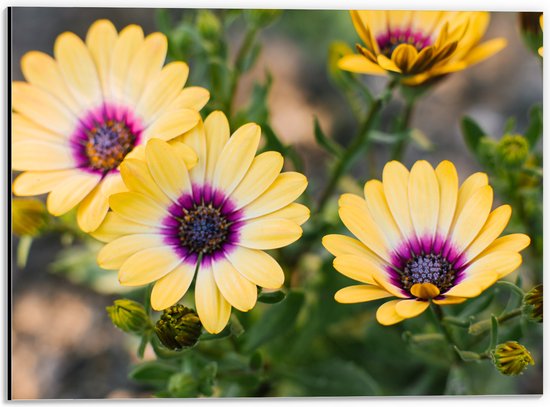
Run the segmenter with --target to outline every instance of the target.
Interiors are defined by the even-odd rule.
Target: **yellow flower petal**
[[[175,110],[183,108],[190,109],[198,111],[202,109],[207,103],[210,97],[210,93],[207,89],[200,87],[186,87],[185,89],[181,90],[176,98],[172,102],[169,108]]]
[[[124,192],[111,195],[109,202],[112,210],[130,221],[152,226],[159,226],[164,218],[169,215],[168,214],[167,210],[157,202],[143,194],[135,192]]]
[[[530,243],[531,239],[527,235],[518,233],[504,236],[497,239],[486,248],[479,256],[483,256],[496,251],[510,251],[517,252],[521,251],[527,247]]]
[[[377,54],[377,59],[379,66],[388,71],[399,73],[401,73],[400,69],[394,62],[384,55],[383,54],[379,54],[378,56]]]
[[[244,207],[243,219],[249,219],[273,212],[286,206],[298,198],[307,187],[307,178],[302,174],[295,172],[285,172],[278,175],[274,182],[266,189],[264,193]]]
[[[302,234],[302,228],[295,223],[291,221],[283,219],[270,219],[266,220],[249,221],[240,229],[239,234],[240,234],[238,243],[239,245],[253,249],[268,250],[287,246],[300,238]]]
[[[336,292],[334,297],[337,302],[347,304],[365,302],[371,301],[383,298],[391,297],[392,295],[385,290],[379,287],[371,285],[357,285],[355,286],[350,286],[343,288]]]
[[[241,311],[246,312],[253,308],[256,303],[257,297],[257,287],[236,270],[230,262],[224,258],[212,262],[212,268],[216,284],[225,299],[234,307]]]
[[[449,161],[444,160],[440,163],[435,170],[436,175],[438,182],[440,194],[440,205],[437,226],[438,224],[438,233],[442,236],[446,236],[450,228],[454,216],[458,194],[458,175],[455,166]]]
[[[173,252],[171,248],[164,246],[160,247],[155,247],[142,250],[132,255],[124,262],[119,271],[118,275],[119,281],[122,285],[129,286],[139,286],[147,284],[159,279],[175,269],[183,260]]]
[[[461,252],[469,245],[478,233],[485,223],[489,215],[493,200],[493,191],[491,187],[487,185],[478,189],[472,196],[469,201],[465,204],[452,229],[451,238],[456,249]]]
[[[46,142],[63,145],[67,145],[67,139],[65,135],[53,132],[37,124],[19,113],[13,112],[12,115],[12,143],[36,141]]]
[[[140,251],[155,247],[165,246],[162,236],[157,234],[132,234],[118,238],[105,245],[99,252],[97,258],[98,265],[103,269],[112,270],[116,270],[120,268],[129,257]]]
[[[214,111],[205,119],[204,124],[206,139],[206,149],[207,153],[206,164],[206,180],[212,182],[218,159],[224,147],[228,142],[230,133],[229,124],[225,115],[220,111]]]
[[[439,213],[440,199],[440,194],[438,182],[435,172],[431,165],[427,161],[421,160],[415,163],[411,170],[409,180],[408,195],[412,221],[418,238],[421,239],[429,238],[433,239],[436,232]]]
[[[455,222],[462,210],[465,205],[477,190],[477,189],[482,187],[488,185],[488,179],[487,174],[479,172],[473,174],[467,178],[461,186],[458,193],[457,204],[453,220],[453,224]]]
[[[200,320],[207,331],[214,334],[219,333],[226,326],[230,316],[231,310],[231,306],[222,295],[215,282],[211,266],[201,265],[197,277],[195,291],[195,303]]]
[[[144,131],[143,135],[144,141],[154,138],[165,140],[170,140],[185,133],[197,125],[200,119],[200,116],[198,112],[188,109],[182,109],[180,110],[174,110],[166,112],[160,115],[154,123]]]
[[[26,80],[31,84],[53,95],[62,102],[63,105],[75,114],[79,114],[82,110],[78,103],[76,102],[65,83],[64,79],[56,61],[51,56],[39,51],[30,51],[23,56],[21,60],[21,69]]]
[[[164,192],[168,196],[175,202],[183,195],[191,192],[191,185],[185,164],[176,153],[174,149],[167,143],[158,139],[152,139],[147,143],[146,148],[147,165],[152,176],[156,183]]]
[[[432,302],[439,305],[449,305],[458,304],[462,303],[467,300],[467,298],[461,297],[444,296],[444,298],[440,299],[433,299]]]
[[[396,307],[397,303],[401,302],[403,300],[393,300],[387,302],[383,304],[377,309],[376,316],[378,322],[382,325],[386,326],[395,324],[400,322],[404,320],[405,318],[396,313]]]
[[[87,233],[91,232],[99,227],[108,212],[109,206],[108,200],[110,195],[116,193],[126,191],[126,188],[119,174],[111,173],[100,182],[84,199],[79,206],[77,212],[77,221],[80,228]]]
[[[238,247],[225,255],[238,272],[251,282],[261,287],[269,289],[278,289],[283,285],[285,277],[282,269],[276,260],[268,254],[260,250],[249,249],[245,247]]]
[[[182,263],[173,270],[155,282],[155,283],[151,292],[151,305],[153,309],[159,311],[169,307],[176,303],[185,295],[191,284],[194,276],[195,266],[186,263]]]
[[[127,73],[125,85],[125,90],[128,96],[127,100],[135,104],[139,101],[146,84],[149,84],[152,79],[155,78],[160,71],[166,58],[167,46],[167,39],[164,34],[157,32],[147,36],[135,53],[132,59]]]
[[[111,99],[114,103],[121,104],[133,104],[136,100],[130,100],[125,91],[125,87],[126,81],[132,60],[138,49],[140,49],[144,40],[144,35],[141,27],[133,24],[124,28],[120,33],[113,49],[113,53],[117,62],[110,65],[110,75]]]
[[[339,256],[347,254],[359,255],[360,256],[365,255],[369,256],[370,255],[375,257],[373,258],[379,258],[367,248],[364,244],[357,240],[351,237],[343,235],[333,234],[323,236],[322,241],[323,246],[334,256]]]
[[[231,195],[231,199],[236,205],[236,209],[239,209],[252,201],[262,194],[275,180],[279,174],[283,166],[284,159],[279,152],[269,151],[256,156],[242,180]]]
[[[149,170],[145,161],[131,158],[126,158],[120,166],[120,172],[125,184],[130,191],[138,192],[147,196],[162,204],[167,204],[171,202],[171,199],[162,191],[153,178]]]
[[[387,75],[387,71],[378,65],[368,60],[365,56],[356,54],[352,54],[343,56],[338,62],[338,67],[343,70],[358,73],[374,75],[379,75],[383,76]]]
[[[202,120],[199,120],[198,124],[192,129],[187,132],[183,135],[173,140],[172,143],[183,143],[188,146],[195,154],[197,162],[193,166],[189,167],[190,163],[186,161],[189,171],[190,178],[193,183],[201,185],[204,183],[205,178],[207,154],[206,147],[206,139],[204,127]]]
[[[20,171],[41,171],[69,169],[76,167],[76,163],[72,152],[69,147],[59,144],[41,141],[20,141],[12,145],[12,169]]]
[[[305,206],[301,204],[296,203],[292,203],[282,208],[266,215],[263,215],[252,219],[256,220],[275,219],[286,219],[291,221],[301,226],[303,224],[309,219],[310,214],[310,210]]]
[[[405,238],[410,239],[414,236],[414,229],[410,213],[409,205],[408,192],[409,172],[404,165],[397,161],[391,161],[386,164],[383,171],[383,182],[384,192],[387,202],[392,214],[402,233]]]
[[[96,174],[91,174],[80,171],[58,185],[49,193],[47,200],[47,207],[49,212],[56,216],[59,216],[64,214],[70,210],[80,202],[90,193],[100,180],[100,175]]]
[[[418,298],[424,299],[425,300],[437,297],[440,293],[439,288],[433,284],[429,283],[415,283],[410,289],[411,294]]]
[[[409,72],[414,64],[418,56],[418,52],[414,46],[410,44],[399,44],[392,53],[391,59],[398,68],[405,74]]]
[[[404,240],[390,210],[385,197],[384,190],[382,182],[375,180],[371,180],[366,183],[364,187],[364,192],[367,206],[372,217],[376,222],[380,229],[386,236],[387,241],[390,243],[391,247],[397,247]]]
[[[13,189],[14,194],[20,196],[27,196],[40,195],[49,192],[58,185],[74,175],[80,172],[80,170],[74,169],[65,169],[67,170],[41,171],[33,172],[31,171],[22,173],[14,180]]]
[[[86,38],[86,44],[96,66],[104,98],[109,99],[111,94],[110,79],[110,71],[113,54],[113,50],[118,37],[116,29],[109,20],[102,19],[94,22],[89,29]],[[118,55],[115,55],[118,64]]]
[[[489,246],[502,232],[508,223],[512,213],[512,208],[508,205],[502,205],[489,214],[486,222],[476,237],[464,253],[467,261],[469,261],[474,258]]]
[[[34,122],[52,131],[52,132],[61,134],[67,137],[73,132],[77,123],[77,119],[71,111],[64,106],[60,101],[50,94],[36,87],[23,82],[12,82],[12,107],[14,111],[19,112]]]
[[[507,46],[507,40],[503,38],[496,38],[485,42],[477,46],[473,49],[469,51],[463,60],[469,65],[473,65],[482,61],[486,59],[495,54]]]
[[[95,238],[103,242],[110,242],[119,237],[132,234],[154,234],[160,232],[157,227],[145,225],[128,220],[114,212],[108,212],[103,222],[98,229],[90,233]]]
[[[344,194],[340,197],[339,204],[339,214],[341,219],[344,224],[365,246],[387,262],[391,262],[391,258],[385,237],[380,231],[374,220],[373,220],[363,199],[353,194]]]
[[[254,123],[249,123],[239,128],[231,137],[220,153],[213,176],[212,184],[214,188],[223,190],[226,194],[230,194],[241,181],[251,165],[258,147],[261,133],[260,127]]]
[[[144,124],[147,125],[157,118],[167,107],[171,105],[183,87],[187,79],[189,72],[188,66],[183,62],[178,61],[167,64],[146,86],[140,98],[136,108],[136,113],[143,118]]]
[[[54,54],[64,79],[74,99],[85,108],[93,108],[99,106],[102,101],[101,87],[96,67],[89,50],[81,39],[73,33],[66,32],[57,37],[54,47]]]
[[[193,168],[198,162],[198,157],[196,153],[193,149],[183,142],[178,141],[173,139],[169,143],[174,149],[177,155],[182,161],[185,165],[187,169]]]
[[[400,317],[407,318],[413,318],[419,315],[425,311],[429,306],[429,301],[417,300],[412,299],[410,300],[404,300],[400,301],[395,304],[395,311]]]

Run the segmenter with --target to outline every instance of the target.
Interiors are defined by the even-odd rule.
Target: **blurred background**
[[[82,285],[82,276],[64,276],[62,270],[72,259],[59,259],[60,242],[45,235],[33,243],[28,263],[24,269],[12,268],[12,363],[13,399],[55,398],[145,397],[151,394],[126,378],[130,366],[137,361],[134,343],[112,325],[104,309],[119,295],[108,290],[114,276],[106,275],[104,280]],[[313,195],[326,182],[325,165],[315,165],[329,158],[315,145],[312,116],[318,116],[324,131],[346,144],[355,132],[355,121],[343,95],[332,85],[327,73],[329,43],[337,39],[352,46],[358,39],[347,11],[305,11],[289,10],[262,34],[262,51],[257,66],[245,76],[238,90],[237,104],[246,104],[255,80],[263,81],[267,68],[274,78],[269,100],[272,127],[285,142],[295,145],[304,161]],[[461,178],[480,169],[464,144],[458,121],[464,114],[475,118],[490,135],[501,136],[508,116],[516,116],[518,131],[526,127],[529,107],[536,102],[542,103],[542,64],[524,45],[520,37],[517,13],[494,12],[486,38],[505,37],[509,45],[495,56],[471,68],[445,78],[419,102],[412,124],[424,133],[434,149],[427,151],[412,145],[406,156],[405,165],[409,166],[417,159],[424,158],[435,164],[444,159],[451,159],[456,165]],[[90,24],[101,18],[109,18],[119,30],[130,23],[141,24],[146,34],[155,31],[155,9],[14,8],[12,12],[12,79],[21,81],[20,59],[27,51],[40,50],[52,55],[55,38],[64,31],[72,31],[83,38]],[[517,381],[519,393],[542,393],[542,344],[538,343],[534,352],[538,356],[536,365]],[[352,169],[357,179],[365,181],[370,170],[379,178],[386,159],[385,149],[379,149],[375,162],[365,159]],[[365,79],[375,93],[383,88],[386,79],[374,77]],[[238,44],[243,34],[237,25],[231,34],[231,43]],[[398,102],[386,109],[386,115],[399,114]],[[170,10],[176,16],[190,12],[185,10]],[[506,382],[494,392],[505,392]],[[13,249],[18,247],[15,239]]]

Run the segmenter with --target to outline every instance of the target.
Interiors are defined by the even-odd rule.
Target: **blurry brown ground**
[[[128,347],[125,336],[111,325],[104,310],[115,297],[100,295],[84,287],[75,285],[47,271],[47,266],[53,259],[59,247],[57,243],[43,239],[34,244],[29,262],[24,270],[13,269],[13,357],[12,362],[13,398],[62,398],[138,397],[147,395],[127,379],[127,372],[133,360],[133,350]],[[499,137],[508,116],[516,116],[519,130],[525,129],[528,106],[542,100],[542,79],[540,62],[523,46],[519,37],[516,13],[494,13],[487,38],[501,36],[508,39],[508,47],[496,56],[468,70],[448,77],[418,105],[413,124],[425,133],[436,147],[435,152],[424,152],[414,147],[410,148],[405,161],[408,166],[417,158],[427,158],[434,164],[443,159],[453,159],[462,177],[479,168],[466,150],[459,131],[459,118],[466,114],[475,117],[489,133]],[[262,79],[266,68],[273,74],[274,83],[270,99],[273,127],[286,141],[297,145],[306,162],[306,172],[316,193],[327,177],[318,163],[328,159],[313,142],[312,115],[318,115],[326,132],[334,134],[345,144],[354,133],[353,120],[343,98],[331,84],[326,73],[327,38],[317,41],[320,48],[313,51],[298,38],[293,38],[277,23],[264,36],[264,47],[259,66],[242,83],[238,100],[245,103],[254,79]],[[110,18],[119,29],[130,23],[142,24],[146,33],[154,31],[154,11],[150,9],[85,9],[19,8],[14,10],[12,24],[12,71],[14,80],[22,80],[18,61],[25,52],[37,49],[51,54],[56,36],[67,29],[83,37],[91,23],[98,18]],[[368,164],[365,159],[354,171],[358,179],[366,179]],[[526,385],[525,392],[542,393],[541,384]],[[375,89],[381,89],[384,80],[375,78],[368,83]],[[378,177],[386,157],[378,155]],[[389,109],[388,115],[400,113],[397,104]],[[351,21],[346,33],[347,38],[354,38]],[[309,13],[343,13],[333,11]]]

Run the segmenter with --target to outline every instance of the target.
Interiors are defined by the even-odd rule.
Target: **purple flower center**
[[[410,28],[405,29],[395,28],[393,29],[389,29],[386,33],[379,35],[376,39],[381,53],[390,58],[394,50],[401,44],[409,44],[415,47],[418,52],[432,43],[430,35],[426,35],[420,31],[414,31]]]
[[[138,119],[134,117],[128,109],[109,105],[104,105],[99,108],[91,111],[81,120],[71,140],[73,151],[79,167],[88,171],[104,175],[109,172],[117,169],[128,153],[132,151],[139,142],[142,128]]]
[[[239,239],[239,231],[242,225],[242,211],[236,209],[229,197],[207,185],[200,186],[194,185],[191,193],[184,194],[173,204],[168,208],[169,214],[163,221],[164,231],[164,241],[183,259],[187,262],[195,264],[199,256],[202,256],[203,262],[208,262],[216,259],[234,249]]]
[[[455,279],[456,273],[449,261],[440,254],[429,253],[412,257],[405,265],[402,269],[401,282],[403,289],[408,291],[414,284],[421,283],[430,283],[436,286],[443,292],[451,288]]]

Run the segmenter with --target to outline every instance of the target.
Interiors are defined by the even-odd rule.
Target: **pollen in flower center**
[[[183,217],[179,219],[180,223],[178,234],[181,245],[185,247],[190,253],[205,254],[209,254],[219,250],[227,239],[229,234],[229,228],[231,224],[222,214],[219,209],[212,206],[202,204],[200,205],[195,205],[189,210],[184,210]]]
[[[438,287],[442,293],[452,287],[456,274],[451,264],[444,257],[439,254],[423,254],[412,258],[407,262],[402,271],[401,282],[405,290],[409,290],[414,284],[425,283],[430,283]]]
[[[85,147],[85,152],[89,160],[89,166],[94,169],[108,171],[118,167],[125,157],[133,148],[135,144],[136,137],[126,125],[123,121],[108,120],[92,128],[86,132],[88,137]]]
[[[398,29],[392,29],[383,34],[378,36],[376,39],[381,53],[390,58],[394,50],[401,44],[409,44],[415,47],[419,51],[431,44],[431,39],[429,35],[425,35],[422,31],[414,31],[410,28],[406,29]]]

